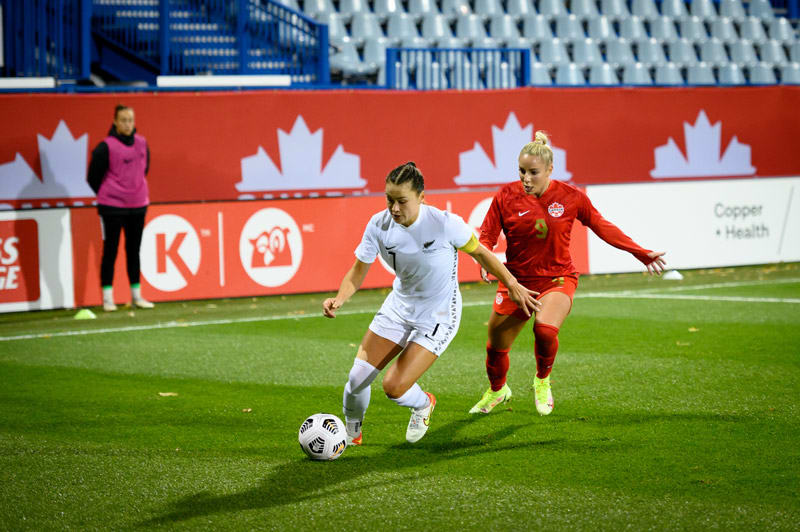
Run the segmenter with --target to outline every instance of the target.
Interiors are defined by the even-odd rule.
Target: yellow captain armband
[[[473,233],[467,243],[458,249],[464,252],[469,254],[476,250],[479,245],[479,241],[477,239]]]

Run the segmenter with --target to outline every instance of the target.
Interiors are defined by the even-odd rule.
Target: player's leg
[[[348,445],[360,445],[362,441],[362,434],[361,427],[371,396],[371,384],[381,370],[395,357],[402,351],[402,347],[394,341],[379,335],[368,328],[363,338],[344,388],[343,399],[343,408],[348,438]],[[393,332],[385,330],[385,324],[381,331],[389,337]]]
[[[119,216],[109,213],[105,213],[100,214],[103,245],[100,274],[103,297],[103,306],[105,311],[115,311],[117,308],[114,302],[112,284],[113,286],[114,268],[117,255],[122,224]]]
[[[417,343],[411,341],[387,372],[383,380],[383,389],[387,396],[399,405],[410,408],[411,416],[407,429],[406,438],[410,443],[414,443],[423,437],[429,426],[431,414],[436,404],[436,397],[431,393],[423,391],[417,381],[438,358],[433,352]]]
[[[571,309],[572,301],[570,295],[562,292],[553,291],[547,293],[540,297],[542,307],[536,317],[533,329],[534,329],[535,343],[534,348],[537,367],[537,371],[534,381],[534,394],[536,408],[540,415],[549,415],[555,407],[550,382],[550,374],[558,349],[558,333],[560,328]]]
[[[134,306],[141,308],[153,308],[154,304],[142,298],[140,284],[140,260],[139,255],[146,213],[143,212],[139,213],[126,215],[123,220],[123,226],[125,237],[126,259],[126,266],[132,294],[132,302]]]

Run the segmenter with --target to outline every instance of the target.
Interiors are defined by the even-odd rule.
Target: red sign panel
[[[0,303],[5,303],[35,301],[40,298],[38,227],[36,220],[27,219],[21,220],[0,221]]]

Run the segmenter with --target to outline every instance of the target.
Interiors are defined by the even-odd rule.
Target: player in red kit
[[[533,328],[535,340],[534,346],[537,370],[534,380],[534,400],[539,415],[547,415],[552,412],[554,404],[550,383],[550,374],[558,348],[558,331],[571,309],[573,296],[578,284],[578,273],[570,258],[569,247],[572,227],[576,219],[593,230],[596,235],[608,243],[633,255],[645,265],[651,274],[661,274],[666,263],[661,252],[650,251],[641,247],[614,225],[601,216],[584,192],[573,186],[550,178],[553,168],[553,153],[546,134],[538,131],[533,142],[523,147],[519,156],[520,181],[507,184],[496,194],[481,227],[480,243],[493,250],[501,230],[505,233],[507,242],[506,267],[523,286],[540,294],[541,310],[536,313]],[[512,393],[506,381],[509,364],[508,354],[513,343],[529,319],[508,297],[507,289],[500,282],[488,327],[486,370],[491,386],[469,413],[488,413],[495,407],[511,398]],[[486,272],[482,269],[481,274],[487,280]]]

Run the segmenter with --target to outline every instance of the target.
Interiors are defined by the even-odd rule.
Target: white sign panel
[[[754,179],[589,186],[586,191],[593,204],[605,218],[616,225],[643,247],[665,252],[669,269],[714,267],[796,261],[800,260],[800,178],[780,178],[776,179]],[[644,266],[629,254],[608,245],[589,231],[588,249],[590,273],[603,273],[644,271]]]
[[[7,312],[74,307],[74,295],[70,214],[68,209],[41,210],[0,212],[0,312]]]

